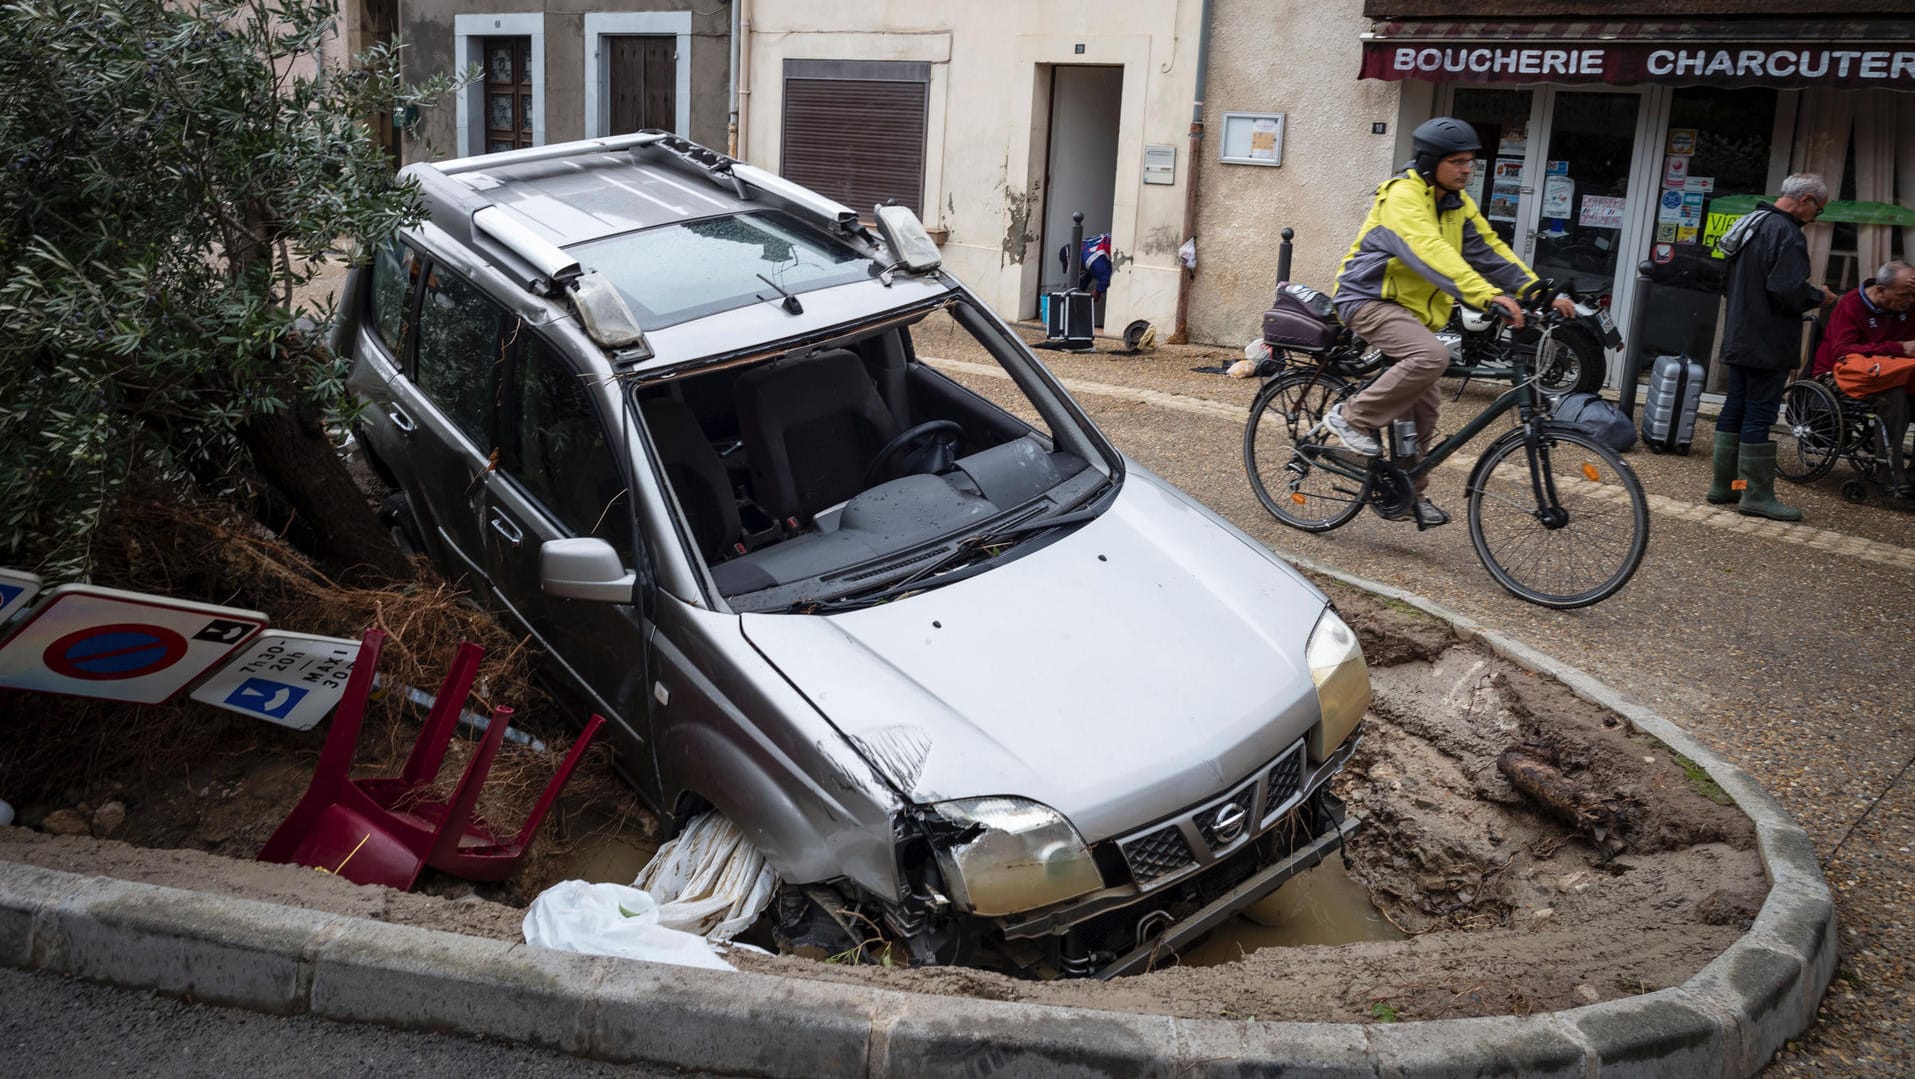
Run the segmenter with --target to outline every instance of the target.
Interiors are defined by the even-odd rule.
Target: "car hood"
[[[1317,722],[1317,702],[1304,660],[1306,640],[1326,602],[1319,591],[1217,517],[1135,467],[1108,511],[1056,542],[982,574],[902,600],[834,615],[752,614],[741,616],[743,634],[903,795],[920,804],[989,794],[1032,798],[1063,812],[1090,841],[1120,834],[1218,792],[1276,756]]]

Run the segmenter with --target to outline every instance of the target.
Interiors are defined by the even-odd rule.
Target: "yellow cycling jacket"
[[[1450,317],[1455,297],[1475,308],[1487,308],[1498,293],[1521,294],[1537,277],[1499,238],[1467,193],[1445,193],[1440,206],[1434,197],[1436,189],[1411,168],[1381,185],[1358,237],[1340,266],[1332,298],[1346,323],[1352,310],[1366,301],[1383,300],[1402,305],[1433,330],[1442,328]]]

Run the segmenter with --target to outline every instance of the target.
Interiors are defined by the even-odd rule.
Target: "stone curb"
[[[1754,780],[1673,725],[1576,670],[1417,596],[1292,556],[1301,567],[1419,608],[1525,668],[1556,677],[1581,697],[1611,709],[1703,767],[1756,823],[1760,853],[1773,886],[1752,929],[1683,986],[1559,1013],[1395,1024],[1353,1024],[1196,1020],[919,994],[747,973],[713,972],[571,953],[0,861],[0,962],[257,1010],[516,1040],[593,1058],[765,1077],[939,1076],[1243,1076],[1449,1079],[1494,1074],[1742,1079],[1758,1072],[1783,1043],[1806,1028],[1836,969],[1835,909],[1808,836]]]

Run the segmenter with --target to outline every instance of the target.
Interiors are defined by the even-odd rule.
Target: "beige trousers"
[[[1344,418],[1357,427],[1380,431],[1391,421],[1407,416],[1415,422],[1420,448],[1425,451],[1434,445],[1440,400],[1438,383],[1450,361],[1450,352],[1418,318],[1402,306],[1385,301],[1371,301],[1356,308],[1346,322],[1354,332],[1394,361],[1393,365],[1362,391],[1350,398],[1343,407]],[[1427,487],[1427,475],[1415,483],[1419,495]]]

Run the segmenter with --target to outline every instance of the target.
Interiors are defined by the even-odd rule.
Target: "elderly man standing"
[[[1787,177],[1774,204],[1762,203],[1724,241],[1734,240],[1726,286],[1725,337],[1718,357],[1728,370],[1724,402],[1715,428],[1714,477],[1706,499],[1713,503],[1737,502],[1740,513],[1786,521],[1800,521],[1802,512],[1775,499],[1776,446],[1769,438],[1790,373],[1800,364],[1801,316],[1835,295],[1824,286],[1810,283],[1808,253],[1801,226],[1816,219],[1828,202],[1828,187],[1820,175],[1797,174]]]
[[[1910,488],[1901,449],[1909,423],[1909,393],[1915,386],[1915,267],[1897,259],[1883,264],[1870,279],[1838,301],[1814,361],[1813,375],[1831,374],[1840,390],[1854,397],[1874,397],[1874,409],[1883,422],[1887,439],[1891,494],[1905,499],[1915,494]]]

